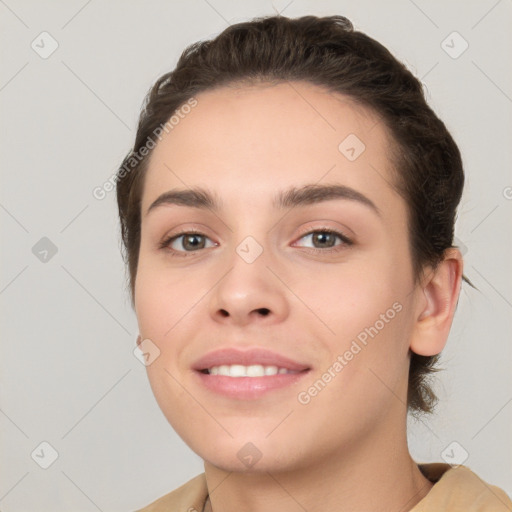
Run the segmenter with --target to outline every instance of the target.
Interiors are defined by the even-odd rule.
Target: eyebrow
[[[274,198],[272,205],[277,209],[283,209],[304,206],[337,199],[356,201],[372,210],[376,215],[381,216],[381,212],[374,202],[360,192],[350,187],[343,185],[329,185],[309,184],[299,188],[293,187],[277,194]],[[221,207],[221,201],[207,190],[200,187],[195,187],[188,189],[174,189],[161,194],[148,208],[146,216],[152,211],[163,205],[176,205],[211,210],[217,213]]]

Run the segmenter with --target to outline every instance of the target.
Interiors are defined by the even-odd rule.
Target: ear
[[[430,274],[426,275],[419,291],[419,300],[417,301],[416,316],[411,339],[410,347],[411,351],[419,355],[428,356],[439,354],[445,347],[458,301],[463,271],[463,260],[460,251],[454,247],[445,251],[444,257],[435,270],[431,270]]]

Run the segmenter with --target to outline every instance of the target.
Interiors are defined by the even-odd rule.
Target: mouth
[[[222,395],[229,398],[241,400],[251,400],[259,398],[267,394],[293,385],[311,371],[311,366],[295,361],[280,354],[263,349],[258,348],[245,351],[230,349],[219,350],[208,354],[196,362],[193,366],[194,373],[199,379],[200,385],[213,393]]]
[[[236,378],[245,377],[255,378],[260,377],[287,374],[295,374],[300,373],[297,371],[272,365],[263,365],[259,364],[246,366],[239,364],[234,364],[232,365],[225,365],[213,366],[210,368],[200,370],[202,374],[213,375],[217,375]]]

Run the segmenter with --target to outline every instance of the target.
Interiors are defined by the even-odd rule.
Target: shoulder
[[[430,491],[410,512],[428,512],[455,511],[474,512],[485,511],[508,512],[512,511],[512,502],[503,490],[482,480],[479,476],[467,467],[462,465],[453,467],[448,464],[434,463],[430,464],[419,464],[420,468],[426,477],[435,484]]]
[[[202,512],[208,493],[206,482],[205,474],[202,473],[187,482],[183,485],[153,502],[145,507],[135,512],[171,512],[175,511],[186,512]]]

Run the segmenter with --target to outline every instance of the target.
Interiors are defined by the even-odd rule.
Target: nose
[[[277,278],[275,269],[270,270],[267,265],[269,262],[264,251],[255,261],[246,260],[234,251],[229,260],[229,270],[213,289],[210,298],[209,308],[211,317],[217,322],[243,327],[253,323],[264,323],[268,325],[282,322],[289,315],[289,304],[286,287],[281,280]]]

